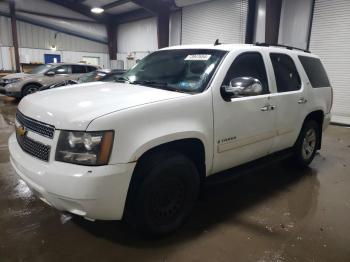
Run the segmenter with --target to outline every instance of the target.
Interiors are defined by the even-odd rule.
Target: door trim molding
[[[270,139],[276,136],[276,132],[274,131],[269,131],[258,135],[245,138],[220,144],[217,145],[217,152],[220,153],[231,150],[246,146],[266,140]]]

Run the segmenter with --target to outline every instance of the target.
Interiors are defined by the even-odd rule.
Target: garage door
[[[248,8],[247,0],[216,0],[183,7],[182,20],[182,44],[209,44],[214,43],[216,39],[220,39],[220,42],[225,43],[244,43],[247,12],[247,6]]]
[[[350,124],[350,39],[350,0],[316,0],[311,35],[310,50],[321,57],[328,72],[334,92],[334,102],[332,111],[333,115],[332,121],[337,123]]]

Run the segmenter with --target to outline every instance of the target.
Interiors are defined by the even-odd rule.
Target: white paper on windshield
[[[188,55],[185,59],[185,60],[198,61],[206,61],[212,56],[209,54],[190,54],[192,55]]]

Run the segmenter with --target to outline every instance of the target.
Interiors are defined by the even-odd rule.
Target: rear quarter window
[[[87,72],[97,71],[96,70],[98,69],[96,67],[90,66],[86,66],[87,70]]]
[[[326,72],[320,60],[320,59],[312,57],[303,56],[299,56],[299,59],[306,73],[313,88],[329,87],[331,86]]]

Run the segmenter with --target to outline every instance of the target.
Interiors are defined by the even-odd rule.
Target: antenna
[[[215,44],[214,42],[214,46],[221,45],[221,42],[220,44],[219,39],[216,39]]]

